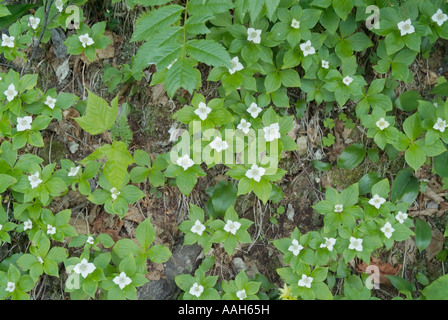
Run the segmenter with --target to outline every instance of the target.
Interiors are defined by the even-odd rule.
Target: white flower
[[[294,18],[293,18],[291,23],[291,27],[297,29],[301,28],[300,27],[300,21],[299,21]]]
[[[88,33],[87,33],[80,36],[79,35],[79,39],[83,47],[86,48],[86,47],[94,44],[94,42],[92,38],[90,37]]]
[[[310,40],[307,41],[307,42],[300,44],[300,48],[303,53],[304,56],[316,54],[314,53],[316,52],[314,46],[313,48]]]
[[[242,224],[237,221],[235,221],[227,220],[225,227],[224,225],[224,230],[233,234],[234,235],[235,235],[237,231],[238,231]]]
[[[52,235],[56,233],[56,228],[48,224],[47,227],[47,234]]]
[[[244,69],[243,65],[239,62],[239,58],[237,57],[235,57],[231,60],[232,68],[228,69],[230,74],[234,74],[236,71],[240,71]]]
[[[395,230],[390,223],[391,222],[386,222],[384,226],[381,229],[381,230],[384,234],[386,237],[386,238],[390,239],[392,235],[392,234]]]
[[[7,287],[6,285],[5,291],[10,292],[10,293],[14,292],[15,288],[15,283],[13,282],[7,282]]]
[[[343,211],[343,206],[342,204],[338,204],[334,206],[334,212],[338,212],[339,213]]]
[[[44,262],[44,261],[41,257],[37,257],[38,262],[41,264],[45,263]]]
[[[248,36],[247,39],[249,41],[258,44],[261,42],[261,36],[262,30],[257,30],[253,28],[248,28],[247,31]]]
[[[8,87],[8,88],[4,93],[7,98],[7,99],[9,102],[13,100],[18,94],[18,93],[15,88],[15,86],[14,84],[10,84]]]
[[[177,62],[177,58],[171,62],[172,63],[168,65],[167,68],[168,70],[171,69],[171,68],[174,64],[175,63]]]
[[[113,280],[114,283],[116,284],[122,289],[126,286],[130,284],[133,281],[128,277],[127,276],[125,272],[121,272],[119,276],[116,276]]]
[[[1,46],[7,47],[14,48],[14,43],[15,37],[13,36],[9,36],[5,34],[2,34],[2,42]]]
[[[236,292],[236,296],[240,299],[238,300],[243,300],[247,298],[247,295],[245,290],[243,289],[241,290]]]
[[[324,237],[325,241],[325,243],[320,244],[320,248],[326,248],[330,251],[332,251],[334,246],[336,242],[336,239],[334,238],[330,238]]]
[[[323,68],[328,69],[329,69],[329,61],[323,60],[322,60],[321,64]]]
[[[350,244],[348,248],[351,249],[355,249],[357,251],[362,251],[363,249],[362,245],[363,239],[359,239],[352,237],[350,239]]]
[[[444,121],[442,118],[438,118],[436,123],[434,124],[433,129],[438,130],[443,133],[448,126],[445,119]]]
[[[95,240],[92,236],[88,236],[87,241],[86,239],[86,243],[93,245],[94,244],[94,240]]]
[[[278,123],[274,123],[267,127],[265,127],[263,128],[265,135],[265,140],[268,142],[272,141],[281,137],[281,135],[279,131],[279,125]]]
[[[383,130],[389,127],[390,125],[388,121],[387,121],[383,118],[379,119],[376,123],[376,126],[381,130]]]
[[[260,182],[261,177],[265,174],[265,169],[261,167],[259,167],[255,164],[254,163],[250,169],[246,171],[245,176],[251,179],[253,179],[257,182]]]
[[[411,34],[415,32],[415,30],[411,23],[411,19],[407,19],[407,20],[399,22],[397,25],[399,30],[400,30],[401,36],[403,36],[407,34]]]
[[[251,126],[251,123],[246,121],[245,119],[241,119],[240,123],[238,124],[237,129],[241,130],[244,134],[248,134]]]
[[[292,244],[289,246],[288,251],[292,252],[294,256],[297,256],[303,248],[303,246],[299,244],[298,240],[294,239],[292,240]]]
[[[198,220],[197,219],[195,223],[192,227],[190,231],[199,235],[200,236],[202,236],[203,231],[206,229],[204,225]]]
[[[188,169],[189,168],[194,165],[194,161],[191,159],[190,158],[188,154],[185,154],[185,155],[177,159],[177,165],[183,167],[184,171]]]
[[[437,23],[438,26],[442,26],[444,22],[448,20],[448,15],[443,13],[441,9],[438,9],[436,13],[432,16],[432,20]]]
[[[28,220],[24,222],[24,229],[23,229],[24,231],[30,229],[32,229],[33,225],[31,220],[29,218]]]
[[[40,22],[40,19],[38,18],[36,18],[32,16],[29,19],[29,25],[28,23],[29,27],[30,27],[35,30],[38,26]]]
[[[353,78],[349,76],[345,76],[347,77],[344,77],[342,81],[343,81],[344,84],[348,86],[352,83],[353,79]]]
[[[45,104],[52,109],[54,109],[55,105],[55,104],[57,101],[58,100],[51,97],[52,96],[47,96],[46,101],[43,103]]]
[[[377,209],[379,209],[383,203],[384,204],[386,201],[387,200],[381,197],[377,194],[375,194],[373,198],[369,200],[369,204],[373,205]]]
[[[194,112],[195,114],[199,116],[199,118],[203,121],[207,118],[208,114],[213,110],[207,106],[204,102],[200,102],[197,108]]]
[[[117,189],[117,188],[114,187],[110,190],[112,199],[115,200],[117,199],[118,195],[120,195],[120,193]]]
[[[30,183],[32,189],[36,188],[42,181],[39,177],[39,173],[38,170],[35,174],[28,176],[28,179]]]
[[[62,12],[63,8],[63,4],[62,0],[56,0],[55,3],[55,5],[59,12]]]
[[[256,103],[252,102],[248,109],[247,108],[247,112],[249,112],[253,118],[256,118],[258,115],[262,110]]]
[[[216,137],[210,144],[211,148],[216,151],[219,152],[220,152],[227,149],[229,146],[227,142],[222,140],[220,137]]]
[[[0,224],[0,232],[2,229],[3,225]]]
[[[301,279],[298,282],[298,286],[304,287],[311,288],[311,285],[313,281],[313,278],[311,277],[309,277],[304,274],[303,274]]]
[[[439,103],[435,102],[433,104],[435,108],[438,108],[438,104]],[[1,80],[1,79],[0,78],[0,80]]]
[[[31,125],[32,121],[33,121],[31,116],[26,116],[24,117],[18,117],[17,120],[17,127],[16,127],[18,132],[22,131],[29,130],[31,129]]]
[[[395,217],[400,224],[403,224],[406,219],[408,218],[408,214],[406,213],[402,213],[404,212],[399,211]]]
[[[192,296],[193,295],[197,297],[201,297],[200,296],[203,292],[204,291],[204,287],[203,286],[198,284],[199,283],[194,283],[192,287],[190,288],[189,292]]]
[[[80,166],[78,166],[70,168],[70,173],[69,171],[68,176],[76,176],[80,169]]]
[[[93,263],[89,263],[85,257],[81,262],[76,265],[75,266],[73,270],[78,274],[85,278],[90,274],[96,269],[95,265]]]

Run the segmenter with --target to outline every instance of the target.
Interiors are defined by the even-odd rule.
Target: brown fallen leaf
[[[437,204],[441,204],[439,203],[444,202],[444,198],[435,192],[430,188],[427,188],[425,194],[425,196],[436,202]]]
[[[425,249],[427,262],[428,261],[429,261],[435,257],[443,248],[445,240],[445,238],[442,233],[438,230],[433,228],[432,233],[432,239],[428,247]]]
[[[379,283],[387,286],[391,286],[391,284],[390,280],[385,276],[390,275],[396,276],[399,272],[401,269],[401,264],[398,264],[394,266],[379,259],[371,256],[370,263],[368,266],[364,261],[356,266],[356,271],[359,273],[366,273],[368,267],[370,266],[374,266],[378,267],[380,273],[379,276]],[[371,272],[373,273],[372,269]]]
[[[432,208],[427,208],[429,209],[422,210],[410,211],[408,212],[410,216],[414,217],[419,216],[429,216],[431,217],[435,215],[438,211],[438,209]]]

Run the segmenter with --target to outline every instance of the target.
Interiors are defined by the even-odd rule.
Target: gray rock
[[[66,37],[62,29],[58,28],[56,29],[52,29],[50,30],[52,34],[51,36],[51,40],[54,45],[54,53],[56,57],[62,59],[66,59],[67,57],[67,49],[63,44],[63,43],[66,39]]]
[[[178,288],[174,280],[175,276],[182,274],[193,274],[193,273],[199,265],[200,261],[196,261],[203,248],[197,245],[183,246],[180,245],[174,249],[172,257],[164,264],[164,276],[159,280],[155,281],[151,281],[138,288],[137,295],[138,300],[175,300],[180,292],[180,288]]]
[[[242,259],[238,257],[237,257],[233,259],[232,264],[232,268],[236,275],[237,274],[242,270],[246,270],[247,269],[246,265]]]

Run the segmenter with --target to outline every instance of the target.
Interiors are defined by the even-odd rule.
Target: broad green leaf
[[[364,159],[366,154],[366,149],[364,145],[355,143],[356,144],[353,144],[349,147],[345,149],[338,159],[338,167],[341,168],[347,169],[351,169],[355,167],[361,163]]]
[[[208,65],[217,66],[224,66],[228,68],[232,68],[231,62],[231,58],[224,46],[217,42],[213,40],[191,40],[186,43],[186,49],[188,54],[193,58]]]
[[[421,252],[428,247],[431,241],[432,237],[432,232],[431,228],[428,223],[420,219],[416,219],[415,222],[415,241],[420,252]]]

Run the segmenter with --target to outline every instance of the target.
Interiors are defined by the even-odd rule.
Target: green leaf
[[[135,235],[140,246],[145,250],[150,247],[154,240],[156,235],[155,230],[149,218],[148,218],[138,225],[138,226],[135,231]]]
[[[418,107],[418,100],[422,100],[422,98],[419,92],[415,91],[406,91],[399,96],[395,102],[396,106],[400,109],[404,111],[413,111],[417,109]]]
[[[356,144],[353,144],[349,147],[344,150],[344,151],[338,159],[338,167],[341,168],[347,169],[351,169],[355,167],[361,163],[364,159],[366,154],[366,149],[364,145],[355,143]]]
[[[89,91],[88,90],[88,95],[86,115],[75,119],[82,129],[93,135],[99,134],[111,128],[115,122],[117,117],[118,105],[118,96],[112,100],[110,108],[105,100]]]
[[[413,203],[417,196],[419,191],[419,184],[417,179],[414,175],[414,172],[410,168],[406,168],[400,171],[399,171],[397,175],[392,184],[391,195],[391,201],[395,203],[396,202],[406,202],[409,204]]]
[[[445,178],[448,177],[448,165],[447,167],[448,159],[448,152],[444,152],[444,153],[438,156],[434,157],[434,168],[437,174],[440,176]]]
[[[120,239],[115,245],[113,249],[113,250],[120,258],[124,258],[131,254],[135,256],[136,255],[142,250],[135,242],[129,239]]]
[[[406,134],[409,138],[412,141],[416,140],[419,137],[423,130],[422,126],[422,122],[418,114],[419,113],[414,113],[414,114],[406,119],[403,124],[403,129]]]
[[[183,60],[181,61],[177,61],[167,72],[164,85],[168,95],[172,98],[178,89],[182,87],[186,90],[191,94],[193,93],[193,90],[199,88],[201,81],[201,75],[200,71],[193,67]]]
[[[413,144],[408,149],[405,154],[405,159],[408,164],[412,168],[416,171],[425,163],[426,159],[426,155],[422,148],[417,145]]]
[[[448,275],[444,275],[439,278],[426,287],[422,290],[423,295],[425,296],[427,300],[448,300]]]
[[[217,66],[224,66],[228,68],[232,68],[231,60],[230,56],[224,46],[217,42],[212,40],[189,40],[186,45],[186,49],[189,55],[195,59],[208,65]]]
[[[353,4],[352,0],[334,0],[333,3],[333,8],[337,15],[343,20],[345,20],[353,8],[354,4]]]
[[[428,247],[431,241],[432,237],[432,231],[430,226],[424,221],[420,219],[416,219],[415,222],[415,241],[420,252],[421,252]]]
[[[154,245],[149,249],[147,254],[149,259],[154,262],[157,263],[164,263],[164,262],[168,261],[171,256],[172,255],[170,251],[166,246],[162,245]]]
[[[266,93],[270,93],[278,90],[280,87],[282,83],[282,80],[280,74],[276,72],[271,72],[273,73],[269,73],[264,82],[266,90]]]
[[[17,179],[9,175],[5,174],[0,174],[0,193],[2,193],[6,191],[6,189],[17,182]]]

